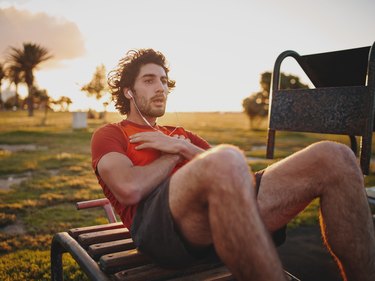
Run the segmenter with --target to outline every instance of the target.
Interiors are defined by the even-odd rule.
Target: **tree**
[[[263,117],[267,116],[268,112],[269,96],[267,92],[263,91],[255,93],[244,99],[242,104],[244,111],[247,115],[249,117],[250,125],[251,128],[254,128],[255,126],[254,122],[258,119],[258,121],[261,121]]]
[[[104,65],[103,64],[101,65],[96,67],[96,69],[90,82],[83,86],[82,85],[81,91],[82,91],[86,92],[89,97],[94,96],[98,100],[102,98],[108,91],[108,88],[106,78],[106,70]]]
[[[6,68],[6,76],[10,83],[15,85],[15,94],[14,103],[13,105],[15,109],[18,109],[20,105],[19,101],[20,101],[18,90],[18,85],[23,82],[25,82],[25,80],[23,74],[23,73],[20,67],[16,65],[11,65]]]
[[[69,111],[69,107],[72,103],[72,101],[69,97],[65,96],[61,96],[58,100],[53,101],[54,104],[60,106],[60,111]]]
[[[23,48],[19,48],[11,47],[11,51],[9,54],[9,61],[11,65],[22,72],[28,89],[28,95],[27,99],[29,116],[33,116],[34,104],[34,91],[33,93],[34,85],[34,70],[37,69],[38,65],[52,57],[47,49],[37,44],[31,43],[24,43]]]
[[[40,89],[34,86],[33,87],[33,95],[35,106],[38,109],[40,109],[44,110],[44,115],[41,122],[41,125],[46,125],[47,121],[47,116],[48,112],[51,108],[50,106],[51,100],[46,89]]]
[[[15,110],[14,103],[15,105],[15,98],[16,98],[14,94],[13,96],[11,96],[6,100],[4,104],[4,108],[7,110]],[[18,108],[22,108],[24,103],[24,101],[20,96],[18,99],[18,106],[19,104]]]
[[[5,72],[4,65],[0,63],[0,110],[3,109],[4,105],[4,103],[2,99],[2,90],[1,92],[2,81],[5,77]]]
[[[249,118],[250,122],[250,127],[252,128],[254,127],[254,123],[257,118],[259,119],[268,115],[269,103],[269,98],[271,83],[272,76],[271,72],[265,72],[261,74],[260,85],[262,90],[252,94],[248,97],[243,100],[242,105],[245,112]],[[293,89],[308,88],[308,85],[301,83],[299,77],[292,75],[287,75],[281,72],[280,89]]]
[[[109,89],[107,83],[105,66],[103,65],[104,64],[97,66],[92,78],[90,82],[85,85],[81,87],[81,91],[82,91],[86,92],[89,97],[93,96],[98,100],[102,98],[103,96],[109,92]],[[103,103],[104,109],[104,115],[105,117],[106,107]]]

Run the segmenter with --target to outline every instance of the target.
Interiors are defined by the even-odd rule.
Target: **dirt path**
[[[334,262],[329,254],[322,244],[320,232],[318,226],[312,226],[310,227],[300,227],[292,230],[288,230],[287,239],[285,243],[277,249],[278,251],[285,269],[303,281],[337,281],[342,280]]]
[[[10,190],[11,186],[14,185],[20,184],[23,181],[30,177],[32,174],[31,172],[27,172],[22,174],[16,175],[8,175],[8,176],[4,178],[0,178],[0,190]]]

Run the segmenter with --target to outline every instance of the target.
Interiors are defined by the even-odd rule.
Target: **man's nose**
[[[160,80],[157,84],[157,88],[156,89],[158,93],[163,93],[166,97],[168,90],[168,86],[164,83],[161,81]]]

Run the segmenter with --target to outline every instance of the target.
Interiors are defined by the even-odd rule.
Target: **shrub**
[[[7,281],[19,281],[30,280],[47,281],[51,280],[50,265],[50,251],[40,251],[22,250],[16,252],[7,254],[0,257],[0,280]],[[64,255],[63,263],[64,279],[71,280],[89,280],[82,271],[81,271],[75,261],[68,255]]]
[[[2,213],[1,211],[0,216],[0,227],[3,227],[13,223],[16,221],[16,215],[12,214],[10,214]]]
[[[23,249],[36,250],[45,250],[49,248],[51,243],[51,235],[38,235],[34,236],[30,235],[11,235],[0,233],[0,254],[6,253]]]

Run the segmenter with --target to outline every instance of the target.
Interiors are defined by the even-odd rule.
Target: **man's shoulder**
[[[93,133],[92,138],[97,138],[101,136],[113,136],[118,134],[121,133],[121,127],[120,123],[107,123],[109,124],[105,124],[97,128]]]

